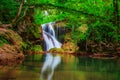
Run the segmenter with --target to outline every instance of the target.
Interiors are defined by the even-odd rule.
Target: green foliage
[[[42,49],[41,45],[34,45],[30,47],[30,50],[35,51],[42,51]]]
[[[24,42],[22,44],[22,50],[24,51],[28,48],[28,44]]]
[[[41,45],[34,45],[30,43],[32,42],[26,41],[28,42],[24,42],[22,45],[22,49],[23,51],[27,50],[38,51],[42,51],[42,49]]]
[[[112,42],[119,42],[120,40],[119,35],[120,37],[120,34],[117,33],[117,29],[118,30],[116,26],[114,26],[112,22],[103,21],[105,22],[98,20],[100,19],[96,19],[95,22],[92,23],[88,26],[90,26],[88,32],[89,34],[88,39],[90,39],[94,41],[107,41],[111,42],[112,39]]]
[[[50,13],[50,15],[46,16],[44,14],[44,10],[41,10],[41,12],[39,8],[40,13],[38,13],[35,17],[35,22],[38,23],[45,23],[53,21],[65,19],[69,20],[69,25],[68,23],[67,28],[72,28],[72,38],[76,41],[82,40],[86,40],[86,39],[88,35],[88,39],[91,39],[95,41],[100,41],[111,40],[111,38],[115,39],[115,41],[119,41],[119,36],[116,32],[116,27],[112,24],[114,23],[109,22],[113,17],[113,13],[114,9],[113,4],[113,0],[105,0],[107,1],[99,0],[76,0],[78,1],[74,0],[69,1],[67,0],[62,0],[64,1],[59,0],[55,1],[57,0],[48,1],[50,0],[46,0],[44,1],[40,1],[42,5],[43,4],[51,4],[55,6],[62,7],[63,7],[62,9],[58,8],[51,9],[47,9],[48,13]],[[85,24],[83,23],[88,23],[89,27],[89,30],[87,34],[77,31],[77,29],[81,24]],[[87,14],[82,14],[79,12],[79,13],[76,11],[82,11],[81,12],[85,13]],[[39,10],[36,10],[36,14],[37,12]],[[92,14],[93,16],[88,16]],[[77,12],[75,13],[73,12],[75,11]],[[72,10],[74,10],[73,11],[69,11]],[[42,15],[39,14],[43,13],[42,14]],[[97,17],[98,15],[99,19]],[[94,20],[91,19],[93,18]],[[70,10],[67,10],[68,9]]]
[[[28,30],[25,32],[27,32],[27,36],[33,38],[40,38],[39,26],[38,26],[31,25],[27,27],[30,27],[26,29]]]
[[[20,3],[15,1],[15,0],[4,0],[0,1],[0,21],[3,23],[10,23],[12,21],[10,20],[14,18],[16,13],[17,13],[18,8],[19,7],[15,6],[19,4]]]
[[[0,36],[0,46],[2,46],[4,44],[10,44],[8,40],[3,36]]]
[[[28,50],[36,50],[37,49],[36,45],[35,48],[33,44],[36,40],[39,40],[41,36],[40,28],[39,25],[36,25],[32,24],[27,26],[28,28],[25,30],[24,35],[26,36],[23,37],[24,43],[22,45],[22,49],[23,51]],[[39,49],[41,50],[41,46]]]
[[[88,33],[86,32],[84,33],[77,28],[74,33],[73,31],[72,34],[72,38],[75,42],[76,43],[81,40],[86,40],[87,36]]]
[[[60,11],[55,9],[41,10],[39,9],[41,8],[36,8],[38,9],[35,9],[34,15],[34,19],[36,24],[42,24],[55,21],[60,20],[66,19],[65,18],[69,15],[66,13],[64,13]],[[48,12],[48,15],[45,15],[46,12]]]

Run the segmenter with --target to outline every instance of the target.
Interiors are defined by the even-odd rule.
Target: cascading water
[[[47,51],[52,48],[57,47],[55,48],[60,48],[61,47],[61,43],[57,40],[55,36],[55,32],[53,28],[54,22],[51,22],[47,24],[43,24],[42,27],[44,40],[45,41],[46,51]]]
[[[51,23],[44,24],[42,25],[43,35],[44,40],[45,44],[46,48],[45,46],[46,49],[44,50],[48,51],[52,48],[60,48],[62,44],[56,39],[55,32],[53,28],[54,22],[49,22]],[[51,71],[48,75],[47,80],[51,80],[55,69],[57,66],[61,61],[61,57],[57,55],[58,56],[54,56],[50,53],[47,53],[45,59],[45,61],[42,68],[41,73],[40,80],[43,80],[45,71],[48,69]]]

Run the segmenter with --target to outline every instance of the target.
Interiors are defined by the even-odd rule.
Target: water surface
[[[94,59],[86,57],[76,57],[72,55],[58,55],[56,56],[60,56],[61,60],[54,70],[54,72],[51,80],[120,80],[120,59],[112,60],[104,60]],[[0,80],[40,80],[41,76],[41,72],[44,64],[45,62],[45,58],[46,58],[45,54],[40,54],[38,55],[32,55],[26,56],[25,60],[24,61],[21,65],[13,67],[8,67],[4,66],[0,67]],[[43,80],[47,80],[47,78],[51,71],[50,69],[46,69],[46,72],[45,70]]]

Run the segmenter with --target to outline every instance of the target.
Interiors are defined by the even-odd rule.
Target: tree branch
[[[20,15],[24,2],[22,1],[18,10],[18,12],[16,16],[12,21],[12,25],[13,24],[16,22]]]
[[[15,21],[18,22],[19,21],[25,16],[28,9],[28,6],[27,6],[24,11],[23,15],[18,19]]]
[[[20,4],[20,6],[18,10],[18,12],[16,16],[12,21],[11,23],[7,24],[1,24],[0,27],[5,28],[7,28],[12,27],[12,26],[18,19],[20,15],[24,2],[23,0]]]

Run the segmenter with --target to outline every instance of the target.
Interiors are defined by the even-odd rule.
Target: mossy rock
[[[54,53],[64,53],[64,50],[61,48],[51,48],[49,51],[49,52]]]
[[[71,53],[75,53],[78,49],[78,47],[74,44],[76,43],[71,42],[67,42],[62,45],[62,49],[66,52]]]
[[[3,39],[1,40],[0,41],[1,41],[0,44],[2,44],[0,47],[0,65],[12,65],[21,63],[23,61],[24,57],[23,53],[21,49],[22,42],[22,38],[15,32],[13,30],[5,29],[0,28],[0,39]]]
[[[0,48],[0,52],[3,53],[1,52],[6,53],[21,53],[22,51],[21,52],[21,48],[23,41],[22,43],[22,38],[15,32],[12,30],[0,28],[0,38],[4,38],[1,40],[6,40],[6,42],[2,41],[4,43],[0,43],[2,44]],[[9,43],[6,43],[7,42]]]
[[[35,51],[41,51],[42,52],[43,51],[41,45],[33,45],[30,49],[30,50]]]
[[[70,53],[76,53],[74,52],[78,51],[78,45],[77,47],[71,37],[71,33],[67,33],[65,36],[63,46],[62,44],[62,48],[65,52]]]
[[[23,59],[24,59],[24,55],[23,55],[22,51],[17,48],[15,48],[17,47],[12,45],[6,44],[5,44],[1,47],[0,48],[0,65],[14,65],[22,63]]]
[[[0,37],[2,37],[8,41],[10,41],[8,43],[17,47],[20,48],[22,44],[22,38],[15,32],[13,30],[3,29],[0,28]]]

